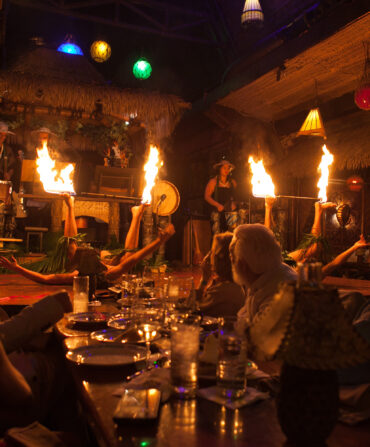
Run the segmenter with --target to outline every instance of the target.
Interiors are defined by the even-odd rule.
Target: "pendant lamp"
[[[304,135],[320,136],[326,139],[326,134],[321,115],[319,108],[318,107],[310,110],[303,124],[297,134],[297,136]]]
[[[241,17],[241,22],[242,26],[247,26],[253,24],[262,25],[264,21],[264,15],[262,9],[258,0],[246,0],[244,6],[243,11]]]

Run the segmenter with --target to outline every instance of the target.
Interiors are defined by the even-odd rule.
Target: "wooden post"
[[[110,202],[109,205],[109,212],[108,233],[108,237],[112,236],[110,235],[115,235],[117,239],[118,242],[119,240],[119,230],[120,214],[120,210],[119,203],[117,202]]]
[[[56,198],[52,201],[51,210],[51,232],[63,232],[63,228],[62,224],[63,218],[63,199]]]

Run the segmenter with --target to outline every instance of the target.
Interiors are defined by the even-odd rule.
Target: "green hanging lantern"
[[[133,68],[133,72],[134,76],[138,79],[146,79],[150,77],[152,70],[152,68],[150,64],[146,59],[142,58],[141,58],[134,64]]]

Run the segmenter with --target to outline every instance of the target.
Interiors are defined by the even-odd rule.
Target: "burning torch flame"
[[[323,145],[322,149],[324,153],[322,156],[320,164],[317,171],[321,172],[321,176],[317,184],[317,186],[319,189],[318,197],[322,203],[327,201],[327,196],[326,192],[328,183],[329,175],[329,167],[333,162],[334,158],[333,156],[326,147],[326,145]]]
[[[55,160],[50,159],[46,141],[43,141],[43,149],[37,149],[38,157],[36,161],[37,169],[38,172],[45,191],[51,193],[66,193],[75,194],[72,179],[72,175],[75,167],[71,164],[69,164],[63,169],[58,171],[55,167]]]
[[[159,163],[159,152],[157,147],[151,145],[148,160],[144,167],[146,185],[143,192],[142,197],[142,203],[146,203],[150,204],[152,199],[151,194],[152,189],[153,189],[158,172],[159,168],[163,163]]]
[[[252,186],[252,192],[255,197],[275,197],[275,187],[273,183],[270,175],[266,173],[262,160],[255,162],[252,156],[250,156],[248,161],[253,175],[251,180]]]

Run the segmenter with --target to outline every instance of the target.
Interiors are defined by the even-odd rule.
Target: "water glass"
[[[230,399],[237,399],[243,396],[246,390],[246,376],[247,354],[247,342],[245,334],[236,329],[237,317],[230,317],[219,318],[218,339],[219,337],[219,349],[217,369],[217,385],[222,395]]]
[[[89,276],[77,276],[73,278],[73,312],[75,313],[88,312],[88,307],[89,299],[88,301],[89,291]]]
[[[171,325],[171,382],[175,393],[180,397],[187,398],[191,398],[195,397],[196,393],[198,378],[198,361],[199,345],[200,323],[200,316],[188,314],[178,314],[173,317]]]

